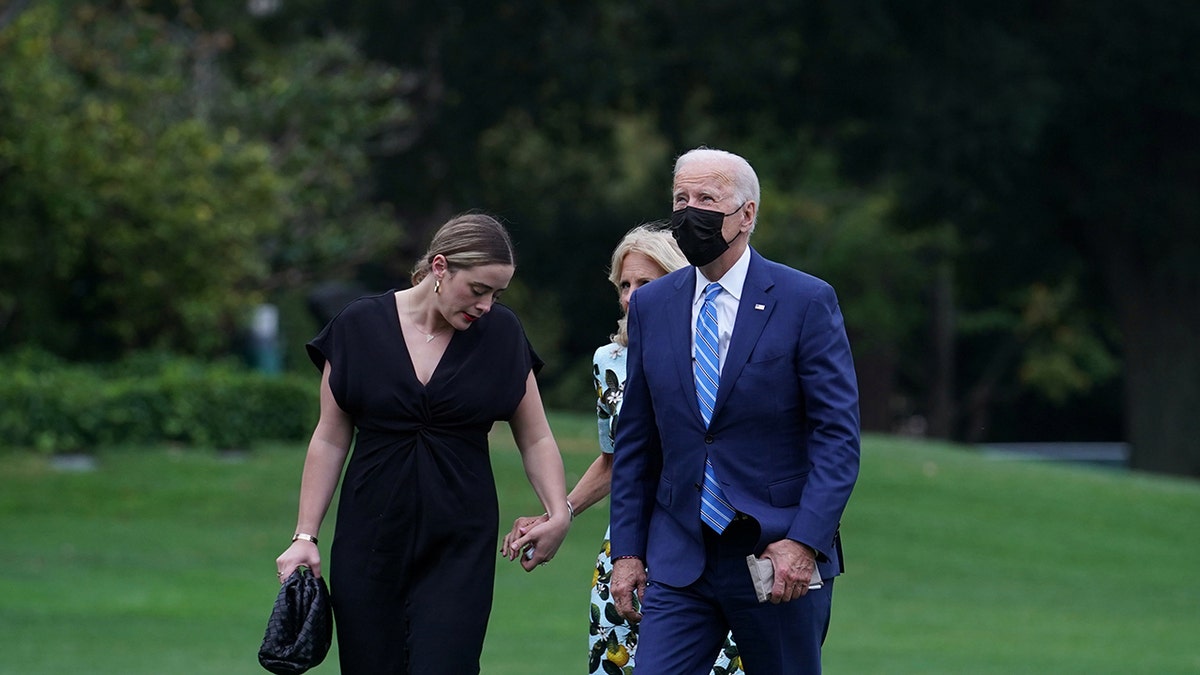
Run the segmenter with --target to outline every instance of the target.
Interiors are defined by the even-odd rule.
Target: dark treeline
[[[625,229],[668,216],[671,162],[679,152],[704,144],[747,156],[764,180],[761,225],[752,243],[767,255],[827,278],[840,292],[862,383],[864,427],[976,442],[1024,440],[1128,440],[1136,468],[1200,476],[1200,251],[1200,9],[1191,2],[926,2],[875,0],[729,2],[335,2],[313,0],[9,2],[0,25],[0,350],[35,345],[68,358],[108,360],[149,348],[212,356],[230,351],[250,307],[266,300],[281,307],[289,368],[308,369],[299,347],[317,327],[305,304],[314,294],[402,287],[431,230],[455,212],[477,207],[504,217],[518,242],[518,275],[505,301],[518,310],[547,365],[543,380],[552,406],[588,410],[589,356],[614,328],[618,310],[605,270],[610,250]]]

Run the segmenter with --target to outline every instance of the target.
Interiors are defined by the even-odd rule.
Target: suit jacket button
[[[706,435],[704,439],[705,443],[708,444],[712,444],[714,440],[712,436],[713,435]]]

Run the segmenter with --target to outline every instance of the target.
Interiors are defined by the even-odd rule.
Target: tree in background
[[[953,267],[962,310],[983,314],[1023,296],[1022,304],[1002,326],[1001,350],[1026,351],[1025,359],[1048,361],[1024,342],[1025,322],[1010,319],[1037,313],[1037,306],[1050,296],[1067,305],[1054,312],[1079,339],[1057,341],[1074,354],[1073,372],[1063,371],[1054,386],[1094,386],[1112,375],[1110,349],[1119,348],[1124,358],[1126,431],[1134,449],[1135,468],[1200,476],[1200,452],[1193,440],[1200,432],[1200,302],[1200,204],[1195,187],[1200,181],[1200,10],[1194,3],[1063,2],[1043,3],[850,2],[825,5],[828,53],[844,56],[863,79],[856,93],[863,101],[839,143],[849,165],[870,176],[882,171],[898,178],[898,222],[919,226],[941,220],[953,223],[965,248]],[[985,389],[996,355],[971,363]],[[1105,316],[1119,329],[1119,339],[1110,337]],[[1032,365],[1015,371],[1026,378]]]
[[[256,297],[267,270],[254,244],[279,228],[281,181],[271,168],[269,147],[229,131],[216,130],[190,115],[188,45],[171,38],[171,26],[157,17],[136,12],[109,13],[85,5],[61,15],[53,5],[34,5],[0,33],[0,209],[5,226],[0,231],[0,345],[35,344],[72,358],[107,359],[133,349],[170,348],[209,353],[224,347],[222,336]]]
[[[392,68],[366,62],[348,41],[334,33],[318,38],[300,35],[270,49],[241,23],[210,27],[189,3],[164,3],[156,12],[133,3],[43,4],[28,9],[0,35],[0,178],[0,209],[6,224],[0,239],[0,345],[34,343],[71,358],[106,359],[134,349],[159,348],[207,354],[228,350],[250,307],[312,280],[350,276],[362,265],[388,258],[402,235],[385,202],[374,201],[368,156],[372,150],[402,144],[405,129],[404,78]]]
[[[549,364],[544,374],[552,405],[587,408],[586,357],[611,329],[617,313],[603,270],[613,243],[634,224],[667,217],[671,159],[702,143],[749,157],[764,180],[764,227],[754,241],[765,253],[827,277],[838,289],[864,373],[864,422],[881,431],[921,418],[927,434],[977,441],[1021,434],[1040,424],[1048,435],[1081,428],[1133,441],[1136,467],[1185,474],[1200,474],[1200,452],[1193,448],[1200,392],[1197,180],[1200,5],[1173,0],[1151,5],[1116,2],[995,3],[873,0],[673,3],[605,0],[582,4],[513,0],[498,3],[293,0],[160,0],[136,5],[110,1],[101,15],[146,14],[170,28],[133,54],[173,44],[189,55],[182,63],[158,57],[178,81],[153,100],[173,123],[258,158],[274,205],[264,221],[252,215],[265,200],[232,198],[254,223],[251,289],[299,288],[316,278],[356,276],[375,287],[400,281],[432,229],[457,210],[480,207],[505,217],[517,240],[520,272],[509,296]],[[64,232],[58,206],[31,206],[27,196],[69,182],[91,203],[99,192],[88,180],[45,180],[14,158],[45,156],[52,144],[18,137],[21,122],[67,125],[85,92],[107,91],[105,81],[65,68],[72,85],[26,92],[34,75],[6,63],[0,105],[0,210]],[[16,320],[8,270],[33,247],[15,239],[5,250],[0,316]],[[70,296],[64,281],[90,277],[60,264],[46,301]],[[1122,375],[1126,393],[1124,416],[1109,414]],[[8,27],[0,36],[7,48],[26,40]],[[196,163],[190,170],[225,177],[230,171]],[[41,109],[61,111],[62,120],[35,120]],[[49,96],[30,109],[15,100]],[[0,342],[17,334],[0,327]]]
[[[769,177],[763,182],[764,197],[759,219],[765,225],[754,234],[753,245],[779,261],[834,282],[853,347],[860,392],[861,424],[866,430],[925,433],[927,424],[919,421],[915,404],[904,396],[913,365],[906,362],[906,350],[911,354],[910,341],[925,330],[925,313],[913,310],[921,305],[925,290],[934,283],[936,268],[927,263],[951,247],[950,233],[933,230],[904,232],[888,225],[895,197],[884,188],[870,190],[849,186],[839,177],[834,159],[828,151],[796,146],[794,161],[804,166],[792,185],[776,185]]]
[[[1102,277],[1119,324],[1126,368],[1125,420],[1134,451],[1134,468],[1200,477],[1200,415],[1200,237],[1200,48],[1200,7],[1190,2],[1126,3],[1109,1],[1093,4],[1058,3],[1035,35],[1061,88],[1057,114],[1040,149],[1045,201],[1050,206],[1064,233]]]
[[[929,307],[905,307],[934,326],[932,340],[904,336],[892,349],[914,349],[905,360],[916,390],[926,390],[932,403],[921,404],[939,434],[981,440],[991,437],[991,410],[1013,402],[1014,391],[1034,391],[1044,407],[1104,390],[1114,377],[1115,350],[1125,353],[1128,430],[1138,467],[1196,475],[1200,456],[1191,446],[1198,392],[1196,260],[1197,64],[1197,9],[1190,3],[981,3],[856,1],[833,3],[707,3],[700,9],[668,3],[596,2],[580,8],[516,0],[490,8],[451,2],[428,6],[364,3],[335,12],[337,19],[360,27],[369,54],[426,73],[418,96],[430,122],[409,169],[426,174],[449,202],[480,195],[480,147],[464,129],[492,129],[519,118],[532,130],[554,129],[555,151],[587,148],[604,161],[587,120],[614,112],[647,116],[672,153],[703,143],[742,153],[779,186],[799,184],[807,148],[827,148],[835,154],[841,176],[872,196],[884,184],[894,206],[884,224],[938,245],[924,249]],[[535,218],[550,232],[576,227],[542,203]],[[644,214],[662,214],[664,206],[645,201]],[[888,335],[887,321],[870,328]],[[573,185],[560,200],[577,199]],[[504,177],[519,185],[524,173]],[[862,298],[843,298],[849,308]]]
[[[319,38],[299,38],[282,48],[257,52],[240,68],[237,59],[229,58],[229,74],[211,94],[211,124],[263,141],[271,150],[271,165],[286,184],[279,214],[284,226],[260,241],[260,251],[271,270],[264,289],[275,292],[327,279],[353,278],[360,267],[391,258],[405,234],[393,215],[392,203],[408,199],[402,192],[377,196],[370,165],[370,157],[402,151],[408,142],[410,114],[405,97],[409,81],[396,69],[365,60],[348,39],[336,33]]]

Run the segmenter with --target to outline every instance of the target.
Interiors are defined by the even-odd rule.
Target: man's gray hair
[[[758,208],[760,205],[760,184],[756,173],[747,160],[738,155],[722,150],[702,146],[684,153],[676,159],[673,176],[677,176],[682,167],[693,162],[720,162],[728,167],[732,175],[734,194],[740,204],[752,200]],[[754,219],[748,234],[752,234],[757,223],[758,210],[756,207]]]

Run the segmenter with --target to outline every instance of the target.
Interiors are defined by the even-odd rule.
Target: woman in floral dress
[[[578,514],[606,497],[610,490],[614,442],[625,384],[627,347],[626,318],[619,319],[617,333],[611,336],[612,342],[596,350],[593,361],[593,380],[597,395],[597,417],[601,453],[580,479],[568,496],[568,505]],[[590,614],[588,674],[627,675],[633,672],[637,642],[637,625],[626,622],[618,613],[609,591],[609,582],[612,568],[607,530],[592,575]],[[688,264],[670,233],[659,225],[643,225],[630,230],[618,244],[612,255],[609,278],[617,290],[623,315],[628,309],[629,297],[639,287]],[[730,635],[713,666],[712,675],[730,675],[742,672],[736,646]],[[506,543],[539,522],[542,518],[521,517],[517,519]]]

